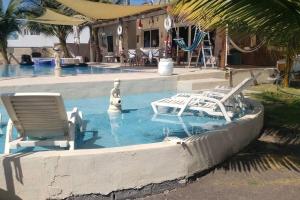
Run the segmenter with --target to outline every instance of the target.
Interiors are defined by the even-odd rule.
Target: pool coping
[[[203,74],[208,73],[219,72],[222,70],[214,69],[201,70],[197,69],[185,69],[179,68],[174,70],[173,75],[169,76],[161,76],[157,73],[157,69],[140,69],[143,71],[138,72],[122,73],[118,73],[96,74],[84,74],[73,76],[45,76],[27,77],[23,77],[3,79],[0,78],[0,87],[15,86],[38,85],[56,84],[65,83],[80,83],[87,82],[112,81],[117,78],[121,80],[134,80],[149,79],[153,78],[162,79],[178,77],[183,75],[194,74]]]
[[[150,185],[184,180],[200,172],[208,169],[218,164],[239,151],[259,135],[263,125],[264,108],[261,104],[253,100],[248,100],[254,107],[254,112],[226,125],[221,129],[210,131],[200,135],[187,138],[181,145],[173,141],[103,149],[82,150],[68,151],[56,151],[40,152],[25,154],[18,154],[6,156],[0,156],[0,160],[3,164],[0,167],[0,175],[6,179],[0,179],[0,187],[6,190],[12,195],[16,195],[26,199],[63,199],[72,196],[78,196],[96,194],[99,196],[112,198],[121,191],[139,190]]]

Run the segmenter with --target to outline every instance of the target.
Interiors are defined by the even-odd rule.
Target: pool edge
[[[68,151],[57,151],[41,152],[25,154],[19,154],[8,156],[0,156],[0,160],[2,164],[0,167],[0,176],[4,177],[0,182],[0,188],[5,189],[8,198],[14,196],[19,196],[23,199],[61,199],[76,196],[92,194],[99,194],[105,196],[121,191],[133,189],[137,190],[152,184],[159,184],[171,181],[185,179],[210,168],[218,164],[239,151],[247,145],[260,134],[263,124],[264,109],[260,103],[253,100],[249,100],[255,109],[254,114],[250,114],[243,117],[238,120],[227,125],[220,130],[212,131],[191,140],[186,140],[183,144],[179,144],[172,142],[164,142],[149,144],[103,149]]]

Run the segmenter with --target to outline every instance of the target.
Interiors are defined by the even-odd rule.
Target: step
[[[195,80],[211,78],[219,78],[221,79],[225,78],[225,71],[218,70],[216,69],[204,69],[200,70],[196,68],[195,67],[195,71],[191,73],[181,74],[178,77],[178,81],[191,80]],[[193,70],[192,68],[191,70]]]
[[[208,78],[206,79],[192,80],[178,81],[177,86],[177,92],[195,92],[199,90],[207,89],[211,89],[216,87],[217,86],[227,86],[229,85],[229,81],[225,79],[215,78]]]

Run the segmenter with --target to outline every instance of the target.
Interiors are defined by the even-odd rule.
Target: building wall
[[[139,38],[139,42],[137,44],[137,48],[141,48],[144,47],[144,31],[152,30],[155,29],[159,29],[159,47],[162,48],[164,47],[164,41],[167,36],[167,33],[164,27],[164,19],[168,16],[165,14],[163,15],[161,15],[153,17],[141,19],[142,25],[143,25],[142,29],[138,29],[137,27],[137,34]]]
[[[242,64],[245,65],[265,66],[275,66],[277,61],[278,60],[284,57],[282,53],[273,51],[274,52],[272,52],[265,47],[263,47],[258,50],[252,53],[241,53]]]
[[[8,47],[15,48],[23,48],[40,47],[40,48],[47,47],[53,47],[54,44],[59,42],[58,39],[58,38],[51,36],[47,36],[43,34],[39,35],[25,35],[19,34],[17,39],[12,39],[8,40]]]
[[[124,50],[126,53],[128,49],[138,49],[144,46],[144,39],[143,37],[144,31],[155,29],[159,29],[159,47],[162,48],[164,47],[164,41],[167,35],[167,34],[164,28],[164,20],[167,15],[158,15],[160,16],[151,17],[142,19],[143,29],[138,29],[136,20],[129,21],[125,22],[121,22],[123,28],[123,32],[121,38],[117,34],[117,29],[119,24],[108,25],[103,27],[98,28],[99,48],[100,46],[101,55],[104,56],[109,55],[120,56],[120,50]],[[108,52],[107,45],[107,36],[113,36],[113,44],[114,52]],[[119,39],[123,40],[122,41],[122,47],[120,47],[120,43]]]
[[[111,25],[98,28],[99,44],[102,56],[108,55],[106,41],[106,35],[113,35],[114,39],[114,53],[109,53],[116,56],[120,56],[120,49],[124,50],[125,52],[129,49],[139,49],[144,47],[144,31],[159,29],[159,48],[164,50],[164,42],[167,36],[164,26],[164,20],[167,16],[167,14],[158,14],[153,17],[144,17],[148,15],[147,14],[139,16],[141,17],[136,20],[125,22],[121,22],[123,27],[122,44],[122,48],[119,48],[119,37],[117,34],[117,30],[118,24]],[[241,52],[239,56],[240,60],[240,65],[269,66],[274,65],[276,62],[282,55],[271,53],[266,48],[262,48],[255,52],[245,54]],[[236,57],[232,58],[234,57],[230,54],[226,59],[226,32],[224,28],[220,28],[215,30],[214,37],[211,37],[215,46],[213,48],[213,55],[217,58],[218,66],[224,68],[227,64],[231,64],[232,59],[236,60]],[[176,27],[182,27],[187,25],[183,23],[177,23]],[[139,20],[141,19],[142,27],[140,30],[138,27]],[[188,43],[189,46],[192,42],[193,38],[190,36]],[[189,35],[191,35],[192,31],[193,30],[189,29]],[[191,54],[187,53],[187,58]],[[178,58],[178,55],[173,59]],[[101,35],[104,33],[104,36]]]
[[[118,46],[119,41],[119,37],[117,34],[117,24],[113,24],[115,25],[106,26],[98,29],[98,37],[100,49],[102,55],[105,56],[109,54],[110,55],[118,55],[118,50],[119,44]],[[107,36],[113,36],[113,52],[108,52],[108,49]]]
[[[58,38],[54,36],[49,36],[42,34],[36,34],[34,35],[27,31],[26,32],[28,34],[24,34],[25,32],[23,31],[19,34],[17,34],[15,38],[11,37],[8,41],[8,47],[15,48],[34,48],[38,47],[41,48],[48,47],[52,47],[59,42]],[[83,43],[89,43],[90,31],[88,27],[86,27],[81,31],[80,36],[80,42]],[[67,43],[73,43],[74,41],[74,36],[72,32],[67,38]]]
[[[59,43],[58,38],[53,36],[48,36],[41,34],[32,33],[26,29],[22,29],[21,33],[16,34],[8,40],[8,53],[12,53],[14,57],[11,57],[12,64],[16,64],[21,58],[21,54],[26,54],[30,55],[34,52],[38,52],[42,54],[42,57],[52,57],[53,53],[52,48]],[[89,49],[88,45],[90,38],[90,31],[88,27],[84,27],[80,33],[80,42],[81,44],[79,49],[82,56],[89,59]],[[67,38],[68,48],[70,52],[74,55],[78,55],[78,47],[74,43],[74,36],[72,32]],[[0,65],[3,59],[0,54]]]
[[[99,28],[98,29],[98,34],[100,50],[103,57],[104,56],[109,55],[120,56],[120,51],[123,50],[126,52],[129,49],[136,49],[137,47],[136,37],[137,37],[136,25],[136,21],[134,20],[132,21],[124,22],[120,23],[122,24],[123,31],[122,36],[118,36],[117,31],[119,24],[117,24],[106,26]],[[114,52],[108,52],[107,41],[107,36],[113,36],[113,48]],[[121,44],[119,40],[121,40],[123,44]]]
[[[128,29],[127,33],[128,37],[127,36],[128,40],[128,49],[136,49],[137,47],[137,36],[136,21],[130,21],[132,22],[128,22]]]

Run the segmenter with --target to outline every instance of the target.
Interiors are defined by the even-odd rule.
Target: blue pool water
[[[182,138],[188,137],[189,135],[200,134],[208,130],[212,130],[225,124],[226,123],[224,119],[220,119],[194,115],[186,116],[179,118],[176,116],[155,116],[150,105],[151,102],[158,99],[171,96],[173,92],[166,92],[162,93],[151,93],[135,95],[125,96],[122,99],[124,112],[116,117],[111,116],[110,117],[106,111],[108,107],[109,98],[105,97],[70,100],[65,100],[65,105],[67,110],[72,110],[72,108],[76,106],[84,113],[84,117],[87,122],[87,128],[85,132],[76,134],[76,148],[79,149],[105,148],[109,147],[113,147],[160,142],[167,136],[176,136]],[[2,153],[4,145],[6,126],[8,119],[7,115],[3,107],[0,107],[0,112],[4,115],[3,120],[3,125],[0,134],[0,153]],[[44,150],[40,148],[36,149],[29,148],[25,149],[21,151]]]
[[[45,76],[54,75],[54,66],[50,64],[41,64],[39,65],[28,66],[10,65],[0,65],[0,78],[3,77],[7,78],[24,77],[28,77]],[[132,72],[132,70],[128,70],[119,68],[107,68],[91,66],[73,66],[75,67],[62,68],[61,73],[62,76],[72,76],[82,74],[94,74],[113,73],[125,73]]]

